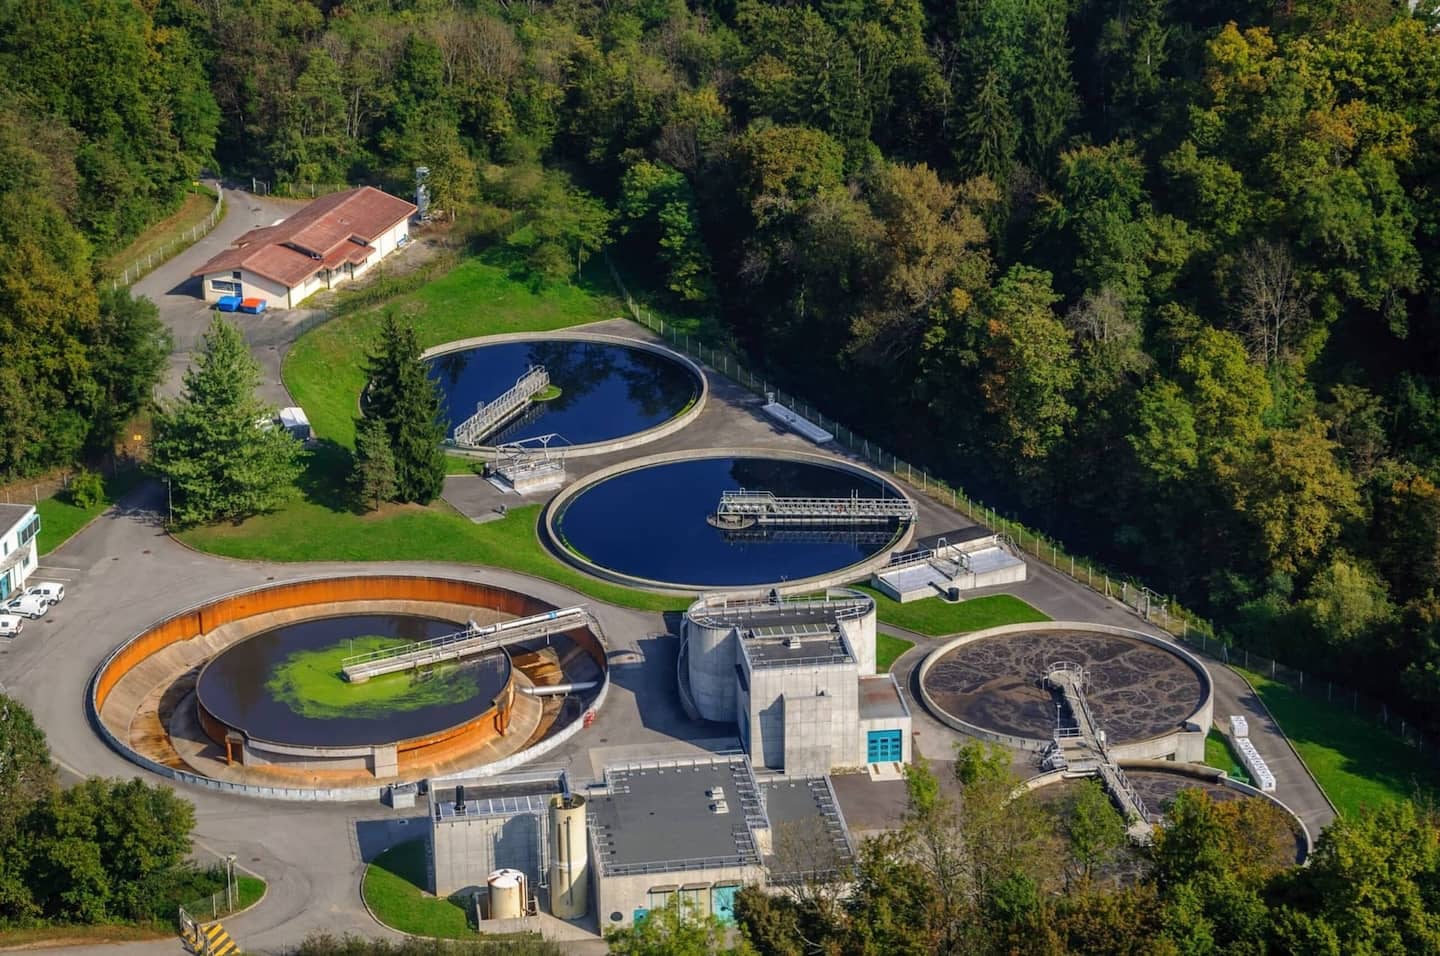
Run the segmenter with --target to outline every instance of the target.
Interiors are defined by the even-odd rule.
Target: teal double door
[[[867,763],[876,763],[899,762],[903,760],[903,749],[902,732],[897,730],[868,731],[867,738]]]

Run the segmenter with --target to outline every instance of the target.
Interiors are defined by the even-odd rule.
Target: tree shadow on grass
[[[331,440],[320,440],[305,452],[303,460],[304,466],[296,484],[306,500],[334,512],[358,514],[363,511],[349,485],[353,461],[351,451]]]

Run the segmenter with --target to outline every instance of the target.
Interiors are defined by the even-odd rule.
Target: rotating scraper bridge
[[[479,447],[482,441],[503,424],[527,408],[534,397],[550,385],[549,373],[544,366],[534,365],[516,380],[516,384],[492,402],[478,405],[475,414],[455,427],[454,437],[456,444],[471,447]]]
[[[741,490],[723,491],[710,523],[721,529],[742,529],[757,525],[768,526],[878,524],[894,521],[910,522],[916,518],[914,502],[902,497],[860,497],[857,493],[847,497],[781,497],[767,491]]]
[[[578,627],[588,627],[600,635],[598,620],[583,607],[572,607],[479,627],[472,620],[464,630],[434,639],[343,658],[341,668],[344,678],[351,683],[360,683],[377,676],[409,670],[417,670],[440,663],[479,655],[504,646],[551,635]]]
[[[1084,694],[1087,677],[1085,670],[1080,664],[1070,661],[1060,661],[1048,665],[1042,682],[1060,693],[1071,716],[1072,726],[1065,726],[1058,719],[1051,747],[1041,755],[1042,768],[1046,770],[1065,770],[1074,775],[1098,775],[1126,818],[1132,838],[1143,841],[1148,840],[1152,829],[1151,816],[1143,800],[1128,780],[1108,748],[1103,730],[1097,724]]]

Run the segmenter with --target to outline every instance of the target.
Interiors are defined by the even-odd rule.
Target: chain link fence
[[[1217,635],[1213,625],[1129,575],[1067,551],[1062,543],[991,508],[923,468],[901,458],[798,397],[786,392],[765,376],[752,373],[730,351],[713,346],[642,307],[632,297],[612,264],[611,271],[632,318],[683,352],[767,399],[778,402],[834,435],[835,443],[860,459],[903,482],[920,493],[1009,538],[1020,550],[1082,585],[1121,604],[1142,619],[1207,657],[1261,674],[1311,696],[1317,696],[1392,731],[1408,745],[1440,762],[1440,742],[1426,737],[1414,724],[1394,712],[1392,707],[1345,687],[1232,645]]]
[[[112,276],[112,288],[127,287],[206,235],[215,227],[223,216],[224,204],[224,191],[217,185],[215,189],[215,204],[205,220],[178,234],[159,249],[153,251],[125,266],[118,275]]]

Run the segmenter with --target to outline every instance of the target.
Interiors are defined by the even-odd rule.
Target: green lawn
[[[608,277],[587,268],[588,281],[579,285],[552,284],[539,287],[515,277],[499,249],[480,256],[468,258],[441,277],[383,307],[336,319],[306,333],[293,345],[284,362],[283,377],[297,404],[304,407],[317,435],[348,448],[353,447],[358,396],[364,384],[363,364],[366,353],[374,348],[384,312],[392,308],[413,322],[422,349],[459,339],[510,332],[545,331],[623,316],[622,303],[608,292]]]
[[[238,899],[236,909],[237,911],[245,909],[259,901],[266,891],[266,882],[262,879],[255,877],[243,875],[237,875],[236,881],[237,885]]]
[[[863,587],[865,591],[876,599],[879,621],[930,636],[941,636],[978,630],[1007,624],[1050,621],[1049,617],[1020,599],[1006,594],[993,595],[950,604],[937,597],[902,604],[868,587]]]
[[[426,876],[425,844],[423,839],[415,839],[387,850],[367,866],[363,882],[364,901],[380,921],[393,929],[414,935],[452,939],[474,939],[476,934],[467,905],[457,897],[437,898],[425,892]]]
[[[1212,727],[1208,732],[1205,742],[1205,765],[1227,772],[1230,778],[1248,784],[1252,782],[1238,759],[1231,749],[1228,738]]]
[[[612,604],[652,611],[681,610],[690,603],[684,598],[637,591],[593,579],[549,556],[536,537],[540,505],[527,505],[510,510],[506,517],[480,524],[473,523],[440,500],[425,508],[417,505],[389,506],[370,514],[358,515],[326,499],[324,461],[311,464],[317,489],[270,514],[255,517],[238,524],[220,524],[183,531],[177,537],[197,549],[234,558],[288,562],[411,560],[446,561],[508,568],[551,580]]]
[[[1432,799],[1440,789],[1440,771],[1427,759],[1369,719],[1256,673],[1236,668],[1250,682],[1340,813],[1351,813],[1364,806],[1407,800],[1424,791]]]
[[[881,632],[876,635],[876,656],[877,672],[886,673],[897,658],[914,646],[913,642],[896,636]]]
[[[93,508],[83,509],[70,504],[63,491],[59,495],[41,500],[36,506],[41,522],[41,530],[38,537],[39,554],[44,556],[57,548],[139,483],[143,476],[139,470],[131,469],[105,479],[105,499]]]

